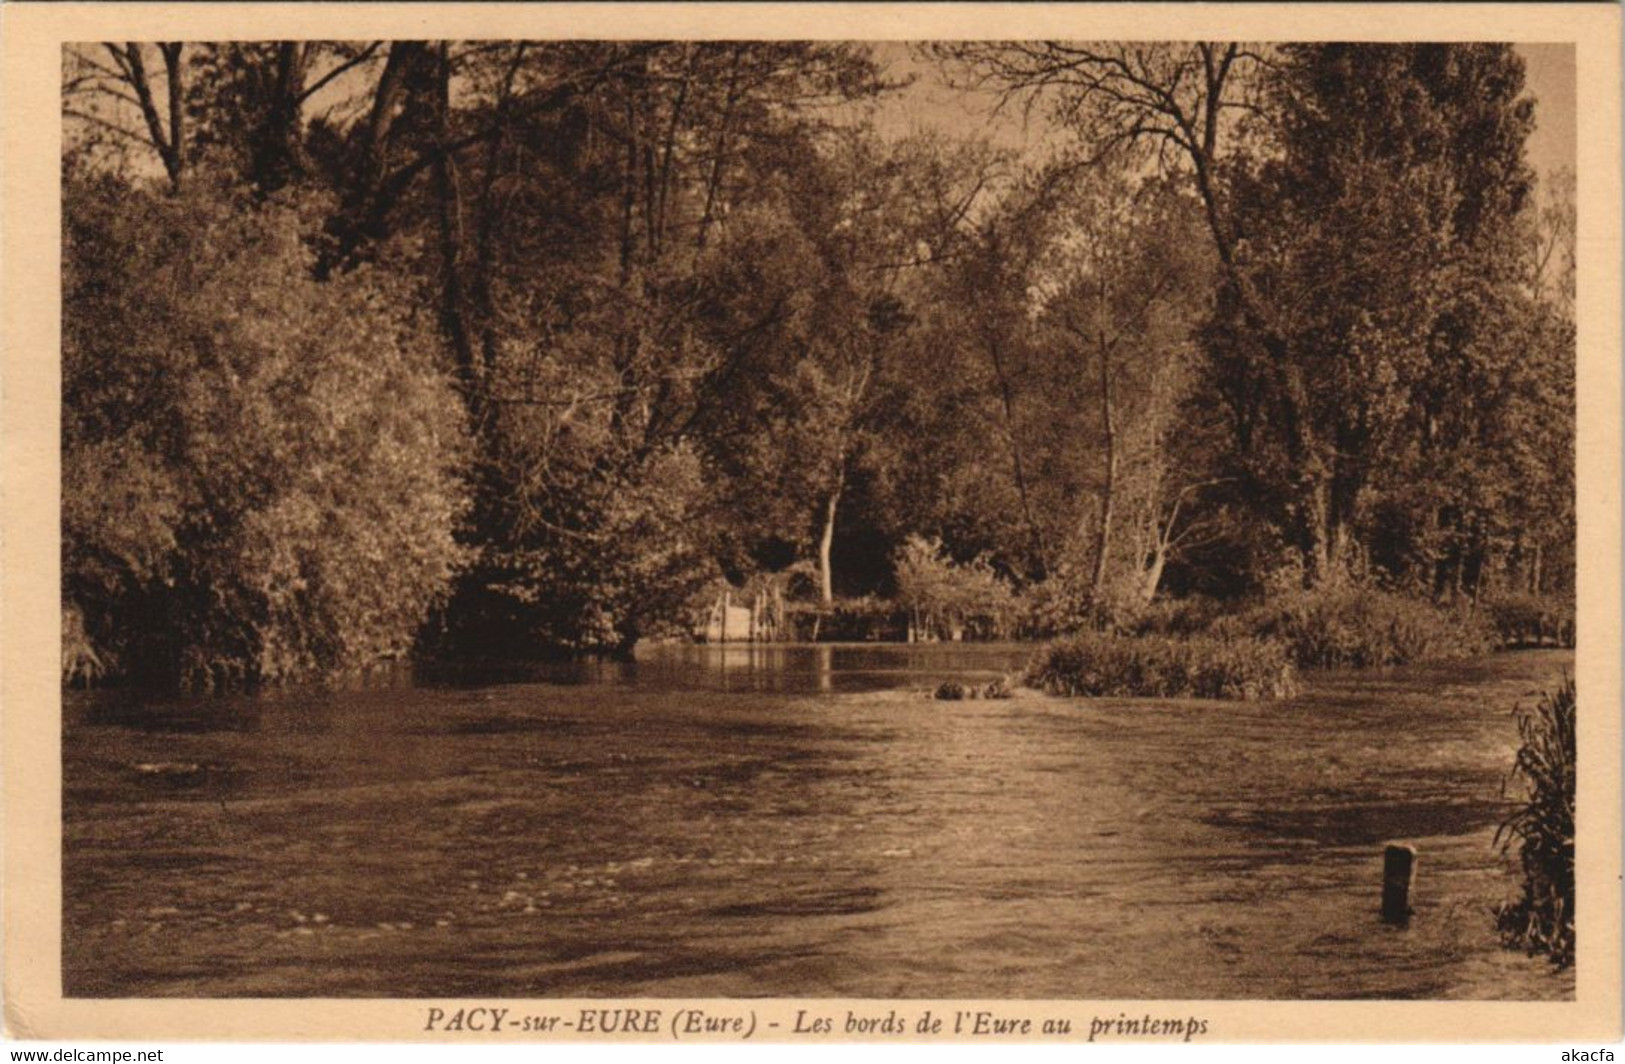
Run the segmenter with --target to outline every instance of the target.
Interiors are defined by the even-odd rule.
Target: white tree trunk
[[[835,488],[827,500],[824,524],[820,539],[818,564],[820,580],[821,601],[825,606],[833,604],[832,545],[839,504],[843,489],[843,481],[838,481]]]

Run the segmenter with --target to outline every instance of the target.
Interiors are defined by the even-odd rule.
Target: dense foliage
[[[612,651],[689,630],[720,589],[769,588],[788,636],[949,638],[1164,629],[1189,634],[1267,599],[1236,631],[1278,637],[1301,666],[1379,664],[1472,652],[1483,633],[1467,604],[1485,599],[1505,642],[1572,638],[1574,265],[1572,178],[1533,175],[1523,152],[1535,116],[1517,52],[1502,45],[960,44],[916,48],[914,66],[1034,105],[1050,124],[1051,158],[1003,152],[962,131],[889,135],[875,108],[903,90],[884,49],[846,42],[396,42],[124,43],[69,47],[64,98],[64,676],[81,682],[124,672],[201,683],[325,674],[418,650],[487,656]]]
[[[1575,610],[1573,600],[1548,595],[1516,594],[1498,595],[1482,604],[1502,646],[1510,648],[1552,645],[1573,648],[1576,641]]]
[[[1486,653],[1496,647],[1495,633],[1481,615],[1464,609],[1443,607],[1427,601],[1361,586],[1339,586],[1283,593],[1252,609],[1214,622],[1214,632],[1241,631],[1251,636],[1276,640],[1286,647],[1291,659],[1301,668],[1370,668],[1467,658]]]
[[[1249,638],[1124,636],[1090,632],[1058,640],[1039,653],[1028,668],[1025,682],[1048,693],[1067,696],[1232,699],[1254,700],[1291,698],[1296,692],[1295,670],[1284,648],[1277,642]]]
[[[1518,726],[1522,743],[1511,775],[1524,789],[1518,809],[1499,827],[1497,838],[1506,853],[1515,847],[1521,879],[1521,896],[1497,909],[1497,923],[1506,944],[1525,948],[1530,954],[1545,953],[1559,966],[1573,964],[1575,947],[1576,688],[1572,678],[1567,678],[1555,691],[1543,694],[1534,707],[1519,712]]]
[[[65,323],[63,339],[63,539],[65,626],[75,652],[65,671],[84,679],[107,669],[202,684],[346,670],[410,652],[425,614],[442,600],[462,556],[452,534],[464,507],[462,410],[438,361],[430,323],[414,321],[408,293],[389,277],[362,270],[327,285],[312,281],[297,214],[277,204],[246,211],[231,192],[197,182],[181,196],[137,190],[94,176],[70,174],[65,185]]]
[[[910,612],[913,631],[934,638],[958,638],[967,626],[994,637],[1008,633],[1017,606],[1009,588],[983,557],[960,564],[945,556],[941,542],[910,535],[899,550],[895,560],[898,603]]]

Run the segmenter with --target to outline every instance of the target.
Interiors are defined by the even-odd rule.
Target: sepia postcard
[[[20,1039],[506,1043],[1213,1043],[1617,1040],[1621,1035],[1621,633],[1620,10],[1616,5],[8,4],[1,7],[4,332],[0,381],[5,1035]]]

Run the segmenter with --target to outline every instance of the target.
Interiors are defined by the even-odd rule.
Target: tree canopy
[[[1563,178],[1538,182],[1524,155],[1534,116],[1519,56],[1506,45],[964,43],[918,47],[947,80],[1036,108],[1054,129],[1052,158],[995,150],[974,130],[881,136],[871,108],[904,88],[869,47],[851,42],[364,42],[118,43],[70,48],[64,84],[64,608],[72,674],[117,671],[206,683],[325,674],[415,652],[497,655],[627,649],[641,639],[686,632],[721,587],[787,579],[815,613],[854,596],[889,596],[916,613],[998,615],[1001,632],[1125,622],[1168,594],[1228,595],[1357,579],[1440,598],[1573,586],[1573,197]]]

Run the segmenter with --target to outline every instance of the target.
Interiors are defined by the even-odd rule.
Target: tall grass
[[[1544,694],[1532,709],[1519,709],[1518,724],[1521,741],[1511,776],[1523,783],[1523,802],[1499,827],[1496,840],[1504,855],[1516,848],[1522,880],[1520,897],[1496,909],[1497,927],[1506,946],[1523,948],[1531,955],[1544,953],[1562,967],[1573,963],[1575,944],[1575,879],[1576,689],[1572,677],[1566,677],[1555,692]]]
[[[1292,697],[1296,690],[1294,668],[1278,643],[1248,638],[1226,639],[1207,637],[1174,638],[1161,636],[1126,637],[1107,633],[1086,632],[1059,640],[1040,650],[1027,670],[1026,683],[1049,693],[1063,696],[1172,697],[1257,700]]]

